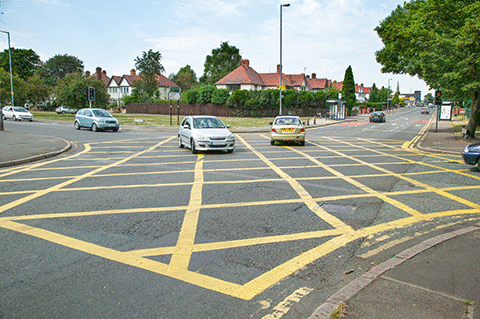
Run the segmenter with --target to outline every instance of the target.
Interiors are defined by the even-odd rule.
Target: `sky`
[[[275,72],[280,60],[280,5],[290,3],[290,7],[282,7],[282,61],[284,74],[316,73],[317,78],[343,81],[346,68],[352,67],[355,82],[370,88],[374,82],[378,88],[390,86],[394,92],[398,83],[401,93],[411,93],[420,89],[423,98],[430,90],[423,80],[407,75],[383,74],[375,58],[375,52],[383,48],[382,41],[374,30],[398,5],[403,5],[404,0],[257,0],[120,0],[0,0],[0,30],[10,32],[11,47],[34,50],[44,62],[58,54],[75,56],[84,62],[85,71],[95,72],[97,66],[106,71],[108,76],[129,74],[134,67],[136,58],[151,49],[160,52],[166,77],[189,64],[199,79],[203,74],[206,57],[224,41],[239,49],[242,58],[250,60],[250,66],[259,73]],[[8,36],[0,32],[0,51],[8,48]]]

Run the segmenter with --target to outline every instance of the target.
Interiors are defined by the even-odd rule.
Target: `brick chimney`
[[[137,70],[133,69],[130,71],[130,75],[133,75],[131,76],[136,75],[136,71]]]
[[[101,80],[102,78],[102,68],[100,67],[98,67],[97,66],[95,75],[98,80]]]
[[[242,65],[246,67],[249,67],[249,60],[247,59],[242,60],[240,61],[240,65]]]
[[[85,74],[87,78],[90,77],[91,74],[90,71],[86,71]]]
[[[312,79],[316,79],[316,73],[312,73]]]

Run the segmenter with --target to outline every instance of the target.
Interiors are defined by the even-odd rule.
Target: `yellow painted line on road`
[[[79,176],[77,176],[69,180],[56,185],[49,188],[37,191],[34,193],[4,205],[0,206],[0,214],[7,210],[47,194],[51,192],[56,191],[66,186],[70,185],[83,179],[94,175],[99,172],[123,163],[143,153],[150,151],[174,138],[174,136],[164,141],[158,143],[157,145],[153,146],[148,149],[136,154],[132,155],[117,162],[101,167]],[[89,144],[85,144],[85,151],[91,150]]]
[[[300,302],[307,295],[314,290],[313,288],[303,287],[293,292],[292,294],[287,297],[283,301],[273,308],[274,312],[265,316],[261,319],[278,319],[282,317],[288,312],[293,305]]]
[[[332,168],[309,155],[294,148],[289,148],[293,151],[303,155],[303,156],[329,172],[334,175],[340,178],[362,190],[365,192],[377,197],[390,204],[406,212],[411,215],[421,219],[423,218],[423,214],[404,204],[398,201],[391,198],[383,193],[378,192],[352,178],[345,175]],[[364,164],[374,167],[375,166],[345,154],[341,154],[345,157],[353,160],[358,161]],[[315,143],[309,142],[319,147],[327,149],[327,148]],[[340,155],[341,153],[334,150],[329,150]],[[386,170],[382,170],[387,173],[392,174],[393,172]]]
[[[335,228],[340,229],[347,231],[353,230],[350,226],[346,224],[339,219],[332,215],[327,213],[313,198],[296,180],[287,174],[263,155],[246,142],[240,135],[236,137],[251,151],[255,154],[263,161],[274,171],[282,178],[286,180],[305,203],[309,209],[326,222]]]
[[[179,234],[175,248],[168,268],[169,272],[175,272],[188,270],[188,267],[193,249],[195,239],[202,200],[202,191],[204,179],[203,176],[203,171],[204,155],[200,154],[198,157],[195,167],[195,175],[190,197],[190,200],[184,218],[183,224]]]

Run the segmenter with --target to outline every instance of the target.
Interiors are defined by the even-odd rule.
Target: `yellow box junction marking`
[[[56,213],[9,217],[0,217],[0,227],[39,238],[89,254],[143,269],[228,295],[247,300],[251,299],[269,287],[314,261],[358,239],[390,230],[409,226],[420,220],[459,215],[471,215],[480,213],[479,205],[446,192],[456,189],[478,189],[480,186],[468,186],[453,188],[438,189],[383,168],[375,164],[370,164],[338,151],[333,150],[315,143],[310,143],[323,151],[333,152],[340,158],[348,158],[383,172],[385,176],[394,176],[408,181],[425,189],[418,190],[384,193],[378,192],[357,181],[351,176],[347,176],[333,169],[334,165],[326,165],[307,153],[293,148],[286,148],[299,154],[301,158],[310,160],[314,167],[321,167],[333,174],[335,178],[342,179],[363,190],[366,194],[340,195],[314,199],[298,181],[287,174],[282,169],[245,141],[240,135],[237,139],[279,176],[274,181],[287,181],[300,198],[267,201],[209,204],[202,204],[203,173],[204,155],[196,156],[193,182],[177,184],[192,185],[189,204],[185,206],[167,207],[154,207],[66,213]],[[24,220],[104,215],[165,212],[172,211],[185,212],[184,221],[176,245],[171,247],[160,247],[123,252],[93,244],[56,233],[19,223]],[[331,225],[332,229],[281,235],[198,244],[194,243],[201,209],[244,207],[279,204],[303,203],[320,218]],[[329,238],[326,242],[300,254],[242,285],[237,284],[187,270],[193,253],[291,241],[299,241],[313,238]],[[341,199],[373,197],[379,197],[386,202],[407,212],[413,216],[357,230],[354,229],[318,206],[318,201],[331,201]],[[147,149],[105,166],[91,167],[92,171],[78,176],[74,176],[69,180],[44,190],[34,191],[26,197],[0,207],[0,213],[51,192],[70,191],[97,188],[62,189],[82,179],[100,176],[99,172],[115,166],[129,165],[128,161],[136,157],[151,157],[147,154],[166,144],[176,137],[171,137]],[[427,214],[422,214],[395,200],[390,197],[401,194],[428,193],[433,192],[471,207],[470,209],[445,211]],[[285,302],[274,308],[275,312],[271,316],[280,315],[296,297],[310,293],[307,288],[288,297]],[[399,160],[417,164],[429,165],[445,172],[468,175],[461,172],[441,168],[433,165],[415,161],[396,156]],[[146,257],[172,254],[169,264],[154,261]],[[153,187],[168,186],[173,184],[158,184],[154,185],[132,185],[120,187]],[[31,165],[20,170],[25,171],[36,169],[40,166]],[[357,147],[342,140],[326,139],[331,141]],[[362,147],[366,150],[376,152],[380,155],[393,155]],[[104,174],[103,176],[121,176],[122,174]],[[89,145],[82,154],[89,153]],[[110,187],[100,187],[97,189],[105,189]],[[254,167],[249,169],[266,169]],[[236,181],[239,183],[252,181]]]

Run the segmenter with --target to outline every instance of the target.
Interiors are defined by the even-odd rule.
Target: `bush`
[[[246,102],[250,97],[249,91],[247,90],[235,90],[230,96],[227,101],[227,106],[234,107],[239,107],[244,106]]]
[[[209,85],[202,87],[198,90],[197,103],[202,104],[206,104],[211,103],[212,99],[212,96],[216,89],[217,88],[213,85]]]
[[[188,104],[195,104],[197,100],[198,96],[198,90],[196,89],[192,89],[187,92],[186,100],[187,99]]]
[[[226,104],[227,101],[230,96],[229,90],[225,89],[218,89],[214,91],[211,99],[211,103],[218,105],[221,105]]]

